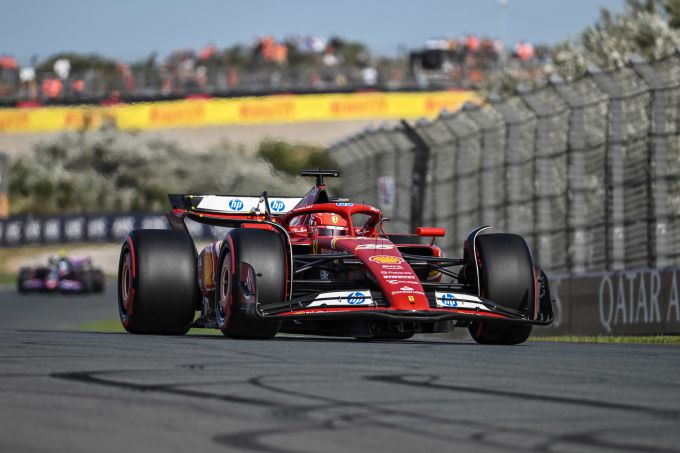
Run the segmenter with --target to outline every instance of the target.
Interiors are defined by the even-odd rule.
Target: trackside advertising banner
[[[317,121],[419,118],[424,117],[435,118],[443,108],[455,112],[467,101],[479,101],[476,93],[469,91],[441,91],[437,92],[382,92],[331,94],[281,95],[257,97],[195,99],[103,106],[16,108],[0,109],[0,133],[40,132],[91,129],[100,127],[105,122],[115,123],[118,128],[141,130],[180,127],[194,127],[237,124],[283,123]]]
[[[4,220],[0,219],[0,245],[7,247],[34,244],[61,244],[81,242],[101,242],[122,241],[131,230],[140,228],[151,229],[170,229],[169,224],[164,214],[132,213],[128,214],[101,214],[46,216],[37,217],[31,216],[22,217],[16,216]],[[208,239],[220,234],[215,227],[187,221],[187,226],[195,239]]]
[[[556,319],[550,327],[535,328],[535,333],[541,335],[569,334],[582,335],[667,334],[680,334],[680,268],[667,268],[665,269],[645,269],[609,272],[579,276],[555,276],[550,278],[552,295],[556,303]]]

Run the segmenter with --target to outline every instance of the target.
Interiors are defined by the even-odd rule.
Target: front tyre
[[[130,333],[182,335],[188,331],[193,320],[199,297],[197,278],[195,251],[192,239],[185,233],[163,230],[136,230],[131,232],[122,247],[119,264],[118,283],[118,302],[120,319],[125,329]]]
[[[481,235],[477,237],[476,247],[479,273],[480,296],[525,315],[529,318],[533,318],[536,305],[536,286],[533,261],[527,244],[520,235],[502,233]],[[532,325],[518,324],[506,321],[483,321],[469,325],[469,331],[476,343],[512,345],[525,342],[531,334]]]
[[[255,314],[248,314],[244,305],[244,289],[241,284],[241,263],[246,263],[252,267],[256,275],[256,285],[257,302],[263,305],[269,303],[280,302],[285,299],[286,275],[286,255],[282,237],[273,231],[241,228],[231,230],[223,244],[218,267],[215,296],[216,300],[216,318],[219,328],[225,336],[236,338],[267,339],[274,337],[280,328],[280,322],[258,318]]]

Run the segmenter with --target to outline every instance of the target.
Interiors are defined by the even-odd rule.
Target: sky
[[[337,0],[333,2],[321,0],[194,0],[188,1],[164,0],[0,0],[0,54],[11,54],[25,64],[33,54],[42,59],[60,51],[92,52],[127,61],[140,60],[154,51],[164,55],[175,49],[186,48],[199,49],[210,43],[222,48],[238,43],[251,44],[257,36],[268,34],[278,37],[313,34],[327,37],[335,35],[365,42],[375,54],[395,55],[400,47],[410,49],[422,47],[428,38],[459,36],[466,33],[501,37],[507,44],[522,40],[552,44],[568,37],[574,37],[587,26],[596,22],[601,6],[617,12],[624,10],[625,0]]]

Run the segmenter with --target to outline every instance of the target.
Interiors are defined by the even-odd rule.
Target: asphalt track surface
[[[84,321],[115,316],[114,296],[110,290],[103,297],[20,296],[8,288],[0,291],[0,452],[188,451],[297,452],[405,452],[454,451],[497,452],[520,451],[557,452],[609,451],[660,452],[680,451],[680,346],[536,343],[513,347],[480,346],[466,340],[422,337],[402,342],[363,342],[347,339],[283,336],[270,341],[237,341],[215,336],[164,337],[75,331],[72,327]]]

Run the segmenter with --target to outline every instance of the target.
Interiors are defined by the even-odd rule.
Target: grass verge
[[[594,336],[587,336],[565,335],[563,336],[530,337],[529,341],[546,342],[588,343],[600,343],[623,344],[680,344],[680,335],[659,335],[637,336],[606,336],[602,335]]]
[[[2,271],[0,271],[0,285],[5,285],[16,284],[16,274]]]

